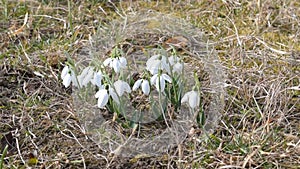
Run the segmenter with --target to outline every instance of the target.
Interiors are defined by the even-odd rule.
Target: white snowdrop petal
[[[199,98],[198,93],[196,91],[192,91],[189,95],[189,104],[191,108],[194,108],[198,106],[199,104],[200,99]]]
[[[161,56],[161,59],[160,59],[163,63],[167,63],[167,59],[166,56]]]
[[[169,74],[170,72],[170,67],[168,61],[167,63],[167,59],[166,56],[162,56],[162,57],[159,67],[161,70],[166,70]]]
[[[95,97],[95,98],[99,98],[100,94],[100,90],[96,92]]]
[[[88,73],[91,67],[87,66],[89,67],[84,68],[81,74],[80,75],[80,76],[85,77]]]
[[[188,92],[185,94],[184,95],[181,100],[181,103],[187,102],[189,99],[189,92]]]
[[[199,106],[200,102],[200,97],[198,93],[199,92],[193,91],[189,91],[191,92],[187,92],[183,97],[181,100],[181,103],[186,102],[188,102],[189,106],[194,109],[195,108],[198,106]]]
[[[172,66],[180,61],[180,59],[176,56],[170,56],[168,59],[171,66]]]
[[[168,59],[169,62],[171,66],[175,64],[175,60],[174,56],[170,56]]]
[[[98,104],[97,104],[99,108],[104,108],[106,105],[108,101],[108,95],[104,95],[106,96],[103,96],[103,98],[98,98]]]
[[[105,89],[106,86],[104,85],[102,85],[98,88],[101,89]]]
[[[142,79],[138,79],[140,80],[137,80],[134,84],[132,88],[133,91],[137,90],[140,86],[142,81]]]
[[[123,69],[124,68],[127,66],[127,61],[125,57],[121,57],[119,59],[120,65]]]
[[[148,71],[152,74],[152,75],[157,74],[159,69],[157,68],[159,67],[154,67]]]
[[[153,75],[150,79],[151,85],[155,84],[156,82],[156,81],[158,74]]]
[[[86,77],[85,75],[82,81],[82,86],[86,86],[92,79],[94,72],[92,67],[90,67],[86,75]]]
[[[73,84],[73,86],[78,87],[79,85],[77,81],[77,79],[75,74],[72,70],[71,72],[71,80]]]
[[[158,92],[159,90],[160,92],[160,86],[158,85],[160,85],[159,81],[159,77],[158,77],[155,82],[155,86]]]
[[[85,78],[81,75],[79,75],[77,76],[77,80],[78,82],[80,87],[82,87],[83,78]]]
[[[69,70],[69,67],[66,65],[63,69],[61,73],[61,78],[64,79],[64,77],[68,74]]]
[[[102,108],[107,104],[109,96],[107,92],[107,90],[103,89],[100,90],[96,93],[95,98],[97,95],[98,99],[98,104],[97,104],[99,108]]]
[[[63,82],[63,84],[66,88],[70,85],[71,81],[71,76],[68,72],[64,77]]]
[[[102,74],[100,71],[96,73],[95,72],[94,77],[92,83],[97,86],[99,87],[103,84],[101,83],[102,79]]]
[[[171,74],[171,70],[169,65],[164,63],[163,62],[160,69],[163,70],[164,70],[169,74]]]
[[[119,96],[122,96],[123,95],[125,91],[129,93],[131,92],[131,88],[130,88],[129,84],[121,80],[119,80],[115,82],[114,85],[116,91]]]
[[[173,71],[172,69],[173,73],[178,72],[176,73],[181,73],[183,69],[183,64],[178,62],[179,63],[176,63],[173,67]]]
[[[86,85],[90,80],[92,76],[89,75],[90,71],[91,71],[92,71],[91,73],[93,73],[93,72],[92,67],[87,66],[89,67],[84,68],[81,74],[77,76],[77,77],[80,87],[86,86]]]
[[[148,63],[146,68],[152,75],[158,73],[158,69],[159,71],[161,61],[159,60],[154,60],[150,62],[149,61],[149,65]]]
[[[143,80],[142,85],[142,90],[144,94],[149,95],[150,91],[150,88],[148,80]]]
[[[159,79],[160,79],[160,90],[163,92],[165,88],[165,80],[161,75]]]
[[[117,94],[115,93],[114,89],[110,87],[109,90],[109,94],[117,104],[120,104],[119,98]]]
[[[156,85],[155,86],[157,90],[163,92],[165,87],[165,81],[162,76],[161,76],[157,78],[156,81]]]
[[[110,65],[111,61],[112,63],[112,58],[107,58],[103,63],[104,66],[106,66]]]
[[[170,83],[172,82],[172,81],[171,77],[166,74],[162,74],[161,76],[162,78]]]
[[[114,70],[116,73],[120,72],[120,63],[118,59],[114,58],[112,62],[112,66]]]
[[[121,96],[122,95],[124,91],[123,86],[123,84],[121,80],[119,80],[115,82],[114,85],[116,91],[119,96]]]
[[[101,95],[106,94],[107,94],[107,90],[105,89],[102,89],[98,90],[98,91],[95,95],[96,98],[99,98]]]
[[[197,101],[196,102],[196,106],[199,106],[200,104],[200,96],[198,92],[197,93],[197,98],[196,96]]]
[[[122,83],[123,89],[124,91],[123,90],[123,94],[125,90],[128,94],[129,93],[131,92],[131,89],[128,83],[123,81],[123,85]]]

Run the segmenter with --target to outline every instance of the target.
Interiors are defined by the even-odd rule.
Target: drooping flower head
[[[145,95],[149,95],[150,91],[150,86],[148,80],[142,79],[140,79],[136,81],[133,86],[132,89],[133,91],[137,90],[141,85],[142,90]]]
[[[93,79],[91,79],[91,82],[92,84],[97,86],[100,87],[102,86],[102,72],[100,71],[96,72],[95,71]]]
[[[150,57],[146,63],[146,68],[152,75],[156,74],[161,70],[163,71],[164,70],[168,72],[168,73],[170,72],[170,68],[168,62],[167,64],[167,60],[166,56],[160,55],[152,55],[154,56]]]
[[[109,86],[107,91],[104,85],[101,86],[99,90],[95,95],[96,98],[98,98],[98,102],[97,106],[100,108],[101,108],[105,107],[108,102],[109,97],[110,95],[115,103],[120,104],[119,96],[120,98],[125,92],[130,93],[131,91],[129,84],[121,80],[119,80],[114,83],[114,87]]]
[[[108,67],[113,68],[116,73],[119,73],[121,69],[122,69],[126,68],[127,64],[127,61],[125,57],[117,57],[115,58],[107,58],[103,63],[104,66],[110,66]]]
[[[92,79],[94,74],[94,70],[93,70],[94,68],[90,66],[89,66],[85,68],[80,75],[77,76],[77,79],[80,86],[83,87],[87,86],[87,85]]]
[[[194,91],[190,91],[186,93],[183,97],[181,101],[181,103],[188,102],[189,106],[193,109],[197,107],[198,105],[199,107],[200,101],[200,97],[198,93],[199,92]]]
[[[183,67],[183,62],[176,56],[170,56],[168,59],[170,65],[172,69],[172,72],[175,73],[180,73],[178,74],[182,73]]]
[[[74,86],[78,87],[78,85],[75,74],[73,70],[69,68],[70,67],[66,65],[63,69],[61,73],[61,79],[63,80],[63,84],[65,87],[66,89],[69,85],[70,87],[71,82],[72,82]]]
[[[165,83],[166,81],[170,83],[172,83],[172,81],[171,77],[166,74],[163,73],[161,74],[158,73],[158,74],[153,75],[150,80],[152,85],[156,84],[155,85],[156,89],[160,92],[163,92],[165,88]]]

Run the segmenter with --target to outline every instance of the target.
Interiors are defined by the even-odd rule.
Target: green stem
[[[73,33],[72,17],[71,6],[71,0],[68,0],[68,13],[69,27],[72,33]]]
[[[2,2],[4,5],[3,4],[4,8],[3,14],[6,21],[8,20],[8,0],[2,0]]]
[[[3,151],[0,162],[0,169],[4,168],[3,167],[4,162],[4,158],[6,155],[8,149],[8,145],[6,145]]]
[[[159,103],[163,117],[168,128],[170,128],[170,127],[167,121],[165,114],[164,108],[162,102],[162,92],[160,88],[161,84],[160,86],[160,76],[159,74],[157,78],[159,78],[159,92],[158,90],[159,94]]]

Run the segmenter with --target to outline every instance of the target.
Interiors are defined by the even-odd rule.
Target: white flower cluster
[[[95,95],[96,98],[98,98],[98,104],[97,104],[99,108],[104,108],[108,102],[109,96],[111,96],[114,101],[119,104],[120,104],[119,97],[123,95],[125,92],[129,93],[131,92],[131,88],[130,88],[129,84],[121,80],[119,80],[114,83],[114,88],[110,86],[108,90],[105,89],[104,86],[101,86],[99,90]]]
[[[104,74],[100,71],[96,71],[94,67],[89,66],[84,69],[80,75],[76,76],[75,71],[67,65],[63,68],[61,73],[61,77],[63,81],[63,85],[66,87],[70,86],[71,82],[76,87],[85,87],[90,83],[98,87],[99,89],[95,96],[98,100],[97,106],[100,108],[104,108],[107,104],[110,96],[115,103],[120,104],[120,99],[125,93],[131,93],[131,89],[130,85],[126,82],[122,80],[116,80],[114,83],[112,78],[108,80],[104,78]],[[150,83],[151,85],[155,86],[156,90],[160,92],[164,92],[167,83],[173,83],[172,75],[182,73],[183,69],[183,62],[176,56],[172,56],[168,57],[160,55],[153,55],[146,63],[146,70],[151,73],[151,78],[143,78],[137,80],[133,85],[132,90],[136,91],[139,87],[145,95],[149,95],[151,91]],[[127,61],[125,57],[111,57],[106,59],[103,63],[103,67],[109,67],[114,70],[115,73],[120,73],[123,69],[127,67]],[[185,94],[180,102],[188,102],[190,107],[194,109],[199,106],[200,98],[198,92],[194,91],[190,91]],[[149,79],[151,80],[149,85]]]
[[[121,57],[117,58],[108,58],[103,62],[104,66],[108,66],[109,64],[109,67],[113,68],[115,72],[119,73],[121,69],[122,69],[126,68],[127,64],[127,61],[125,57]]]
[[[94,68],[89,66],[90,67],[85,68],[80,75],[76,76],[73,70],[69,68],[70,67],[66,65],[63,69],[61,75],[62,81],[63,79],[63,84],[66,88],[71,85],[71,81],[75,87],[85,87],[90,82],[94,85],[98,86],[99,87],[101,86],[102,74],[99,70],[99,72],[94,72]]]
[[[153,85],[155,84],[155,86],[158,91],[163,92],[165,88],[165,85],[166,81],[170,83],[172,83],[172,79],[168,74],[177,72],[177,73],[181,73],[183,68],[182,64],[183,64],[177,56],[170,56],[168,59],[166,56],[160,55],[155,55],[151,57],[150,57],[148,61],[146,63],[146,70],[147,70],[153,75],[150,80],[152,86]],[[165,71],[168,73],[166,74],[161,72]]]

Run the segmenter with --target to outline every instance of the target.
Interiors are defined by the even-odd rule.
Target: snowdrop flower
[[[181,73],[183,68],[183,64],[177,56],[170,56],[168,59],[170,64],[172,68],[172,72],[175,73],[175,72],[177,73]]]
[[[168,59],[168,60],[171,66],[172,65],[173,66],[175,64],[179,62],[180,62],[180,58],[179,58],[176,56],[170,56]]]
[[[114,83],[114,87],[113,89],[110,85],[108,90],[104,88],[103,84],[95,95],[96,98],[98,98],[98,101],[97,106],[100,108],[104,108],[108,102],[109,96],[111,96],[113,100],[114,101],[118,104],[120,104],[120,102],[119,97],[123,95],[124,93],[125,92],[130,93],[131,91],[129,84],[123,81],[119,80]]]
[[[149,95],[150,91],[150,88],[148,80],[140,79],[136,81],[133,86],[132,89],[133,91],[137,90],[141,85],[142,90],[145,95]]]
[[[85,68],[79,76],[77,76],[78,81],[80,86],[83,87],[83,86],[87,86],[87,85],[92,79],[94,74],[93,67],[92,67],[89,66]]]
[[[168,75],[163,73],[163,74],[160,75],[158,74],[153,75],[150,80],[152,85],[155,83],[155,86],[157,90],[163,92],[165,88],[165,81],[169,82],[170,84],[172,81],[172,79]]]
[[[116,58],[108,58],[103,62],[104,66],[108,66],[112,68],[113,68],[116,73],[120,72],[120,70],[126,68],[127,64],[127,61],[125,57],[120,57]]]
[[[118,95],[118,96],[122,96],[124,93],[125,92],[130,93],[131,91],[131,89],[128,83],[121,80],[117,80],[114,84],[115,89]]]
[[[146,63],[146,68],[152,75],[157,74],[159,70],[166,70],[169,74],[170,72],[170,68],[168,63],[167,62],[167,58],[164,56],[159,55],[155,55],[151,57],[150,57]]]
[[[100,108],[104,108],[108,101],[109,96],[107,90],[105,89],[100,89],[95,95],[96,98],[98,98],[98,101],[97,106]]]
[[[77,87],[78,85],[77,81],[76,80],[75,74],[72,69],[68,69],[70,68],[66,65],[63,69],[61,75],[61,77],[63,81],[63,84],[67,89],[68,85],[69,87],[72,81],[73,83],[73,85]]]
[[[194,91],[190,91],[186,93],[183,97],[181,101],[181,103],[188,102],[189,106],[193,109],[198,106],[199,106],[200,102],[200,97],[198,93],[199,92]]]
[[[183,67],[183,63],[178,63],[180,62],[177,63],[172,66],[172,72],[174,73],[178,73],[178,74],[182,73]]]
[[[63,85],[67,88],[71,83],[71,76],[69,72],[69,67],[66,65],[63,69],[61,75],[61,77],[63,81]]]
[[[99,71],[95,73],[94,72],[94,76],[92,80],[91,81],[92,84],[97,86],[100,87],[101,87],[102,83],[101,84],[102,78],[102,73],[103,72]]]
[[[109,85],[109,90],[105,89],[104,85],[102,85],[99,90],[95,95],[96,98],[98,98],[97,106],[100,108],[104,108],[108,102],[109,96],[111,96],[113,100],[119,104],[119,99],[117,95],[114,91],[113,88],[112,89]]]
[[[96,98],[98,98],[98,101],[97,106],[100,108],[104,108],[108,102],[109,96],[112,96],[113,100],[116,100],[114,101],[119,102],[119,100],[114,97],[117,96],[113,94],[116,94],[111,92],[114,90],[111,90],[107,91],[104,87],[103,85],[95,95]],[[110,86],[109,89],[111,89]]]

